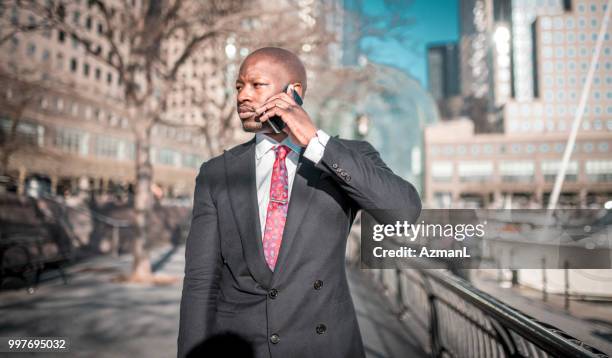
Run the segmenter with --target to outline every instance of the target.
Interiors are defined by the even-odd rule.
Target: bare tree
[[[28,12],[40,23],[58,30],[82,45],[87,55],[104,64],[116,72],[122,85],[124,102],[130,127],[135,138],[136,150],[135,170],[136,174],[136,186],[135,207],[138,235],[133,241],[134,264],[130,280],[150,282],[156,279],[152,276],[148,245],[148,223],[153,204],[151,189],[153,170],[150,154],[152,127],[162,121],[164,106],[177,81],[177,77],[183,67],[197,50],[218,38],[239,31],[241,22],[257,15],[262,11],[250,5],[249,1],[237,0],[186,1],[181,0],[109,1],[89,0],[87,4],[90,14],[99,20],[96,36],[91,36],[92,30],[86,28],[83,21],[74,21],[71,15],[78,10],[79,4],[68,1],[50,0],[46,1],[14,1],[24,11]],[[12,25],[22,31],[26,26],[13,20]]]
[[[356,44],[358,52],[367,56],[374,51],[374,47],[369,47],[361,40],[369,39],[383,40],[387,42],[394,42],[402,47],[411,49],[413,51],[423,51],[419,45],[417,39],[413,38],[407,30],[414,25],[415,20],[408,10],[412,4],[414,0],[383,0],[376,6],[366,6],[367,1],[363,0],[354,0],[349,3],[350,5],[345,9],[347,22],[348,26],[346,36],[346,41]]]
[[[35,141],[37,135],[30,133],[26,134],[22,129],[27,125],[24,120],[26,111],[35,103],[39,101],[41,97],[41,89],[44,85],[43,81],[37,80],[33,80],[28,76],[30,72],[25,73],[22,71],[9,71],[3,67],[0,67],[0,83],[4,83],[3,91],[0,95],[0,112],[2,115],[0,119],[0,149],[0,176],[7,176],[9,173],[9,161],[11,157],[15,152],[36,149],[38,145]]]

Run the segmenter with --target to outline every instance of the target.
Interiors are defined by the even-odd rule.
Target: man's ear
[[[301,83],[297,82],[296,83],[292,83],[293,87],[301,98],[303,99],[304,97],[303,87],[302,87]]]

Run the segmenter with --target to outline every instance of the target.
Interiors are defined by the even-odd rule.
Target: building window
[[[120,159],[119,156],[119,144],[120,140],[109,136],[97,135],[95,143],[95,155],[100,157],[104,157],[116,159]]]
[[[70,62],[70,68],[71,72],[75,72],[77,71],[78,63],[76,58],[72,58]]]
[[[607,142],[600,142],[598,145],[598,150],[601,152],[607,152],[609,148],[609,146]]]
[[[585,163],[585,172],[589,181],[596,182],[608,182],[612,181],[612,160],[592,160]]]
[[[58,39],[60,43],[64,43],[65,41],[65,32],[61,30],[58,33]]]
[[[78,49],[79,45],[79,43],[78,38],[74,35],[72,35],[71,38],[72,45],[73,49]]]
[[[543,161],[541,164],[541,172],[546,182],[554,182],[559,171],[561,166],[561,161],[555,160],[557,161]],[[566,168],[565,177],[565,181],[570,182],[576,182],[578,175],[578,161],[569,161]]]
[[[204,160],[200,157],[194,154],[184,154],[183,157],[182,166],[188,168],[192,168],[196,169],[200,166],[203,161]]]
[[[561,116],[564,116],[566,113],[566,107],[562,105],[559,105],[557,108],[557,114]],[[558,93],[559,98],[564,98],[565,93],[563,91],[559,91],[559,95]]]
[[[57,53],[56,58],[56,65],[57,69],[63,69],[63,54],[61,53]]]
[[[76,154],[83,153],[82,146],[84,138],[84,134],[80,131],[75,129],[63,128],[57,128],[55,139],[55,146],[65,152]]]
[[[593,121],[593,129],[596,130],[602,130],[603,127],[602,122],[602,121],[598,119]]]
[[[36,49],[36,45],[32,43],[31,42],[28,46],[27,51],[28,56],[33,57],[35,55]]]
[[[474,155],[478,155],[480,152],[480,146],[477,144],[475,144],[471,146],[471,154]]]
[[[89,71],[90,67],[89,64],[85,63],[83,66],[83,73],[85,77],[88,77],[89,75]]]
[[[431,170],[431,176],[433,181],[438,182],[449,182],[452,180],[453,172],[453,163],[449,161],[436,161],[432,163]]]
[[[157,161],[158,163],[166,165],[176,165],[177,163],[176,158],[179,154],[175,151],[170,149],[165,148],[161,148],[158,152]]]
[[[560,77],[557,77],[557,86],[564,86],[564,78],[562,76],[558,76]],[[570,62],[569,63],[570,66],[574,63]]]
[[[95,70],[95,78],[96,80],[100,80],[101,76],[101,70],[98,66]]]
[[[21,120],[17,125],[16,132],[16,140],[20,143],[27,145],[42,146],[43,132],[43,127],[39,125],[32,123],[28,121]],[[2,138],[6,138],[11,130],[13,122],[9,117],[0,116],[0,143],[2,140]]]
[[[486,182],[493,174],[493,163],[489,161],[464,161],[458,163],[458,170],[459,180],[462,182]]]
[[[534,171],[534,162],[530,161],[507,161],[499,163],[499,171],[503,182],[529,182],[533,181]]]
[[[560,120],[558,123],[558,131],[564,132],[567,128],[566,127],[566,122],[564,120]]]

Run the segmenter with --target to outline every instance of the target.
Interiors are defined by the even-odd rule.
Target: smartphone
[[[267,122],[272,129],[275,133],[281,133],[284,128],[287,124],[278,116],[274,116],[269,118]],[[293,98],[296,103],[301,106],[303,102],[301,98],[297,92],[293,88],[292,92]],[[288,83],[284,88],[282,92],[286,92],[289,85]]]

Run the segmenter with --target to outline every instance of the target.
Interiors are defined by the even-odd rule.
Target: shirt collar
[[[298,155],[301,153],[302,148],[298,145],[291,141],[290,137],[288,136],[280,143],[268,136],[262,133],[256,133],[256,159],[258,160],[270,150],[271,150],[278,145],[285,145]]]

